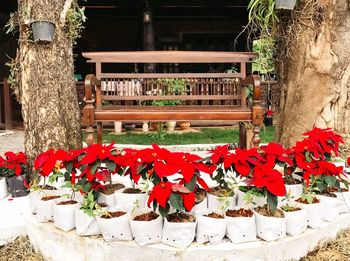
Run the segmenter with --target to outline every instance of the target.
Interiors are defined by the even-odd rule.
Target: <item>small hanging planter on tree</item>
[[[296,0],[276,0],[276,4],[275,7],[276,9],[280,9],[293,10],[296,4]]]
[[[51,43],[53,40],[55,29],[55,25],[53,22],[47,21],[35,21],[31,23],[31,28],[33,33],[34,43]]]

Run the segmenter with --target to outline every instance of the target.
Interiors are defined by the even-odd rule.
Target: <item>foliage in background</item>
[[[73,44],[76,44],[76,40],[81,37],[81,33],[84,28],[84,23],[87,19],[84,13],[85,9],[84,7],[80,8],[78,2],[74,0],[71,7],[68,11],[66,17],[66,22],[65,27],[68,38],[70,38]]]
[[[253,52],[257,52],[260,56],[258,58],[254,60],[253,67],[253,72],[256,71],[260,73],[261,74],[267,74],[274,71],[275,70],[274,59],[274,48],[275,42],[272,37],[268,37],[264,38],[261,38],[253,41]]]

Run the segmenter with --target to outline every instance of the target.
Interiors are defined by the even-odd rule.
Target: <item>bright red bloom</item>
[[[254,148],[246,150],[240,149],[239,148],[235,150],[234,154],[232,154],[226,159],[224,163],[224,168],[228,168],[231,164],[237,173],[241,175],[246,177],[247,176],[251,173],[252,167],[257,165],[266,160],[258,153],[256,148]]]
[[[185,206],[186,211],[191,211],[195,204],[195,193],[182,193],[181,196],[183,200],[184,208]]]
[[[322,161],[317,162],[318,168],[315,173],[317,175],[335,176],[340,176],[343,172],[343,168],[342,166],[336,167],[332,162]]]
[[[215,164],[219,164],[223,162],[227,157],[227,156],[231,154],[228,149],[229,144],[225,144],[227,145],[217,146],[215,149],[211,150],[210,151],[211,155],[210,157],[211,161]]]
[[[262,146],[261,145],[261,149],[265,152],[265,156],[268,164],[272,164],[275,165],[276,161],[277,160],[281,162],[285,162],[292,166],[293,164],[292,160],[290,159],[286,150],[280,144],[272,142],[268,143],[268,145]]]
[[[172,192],[172,189],[173,183],[167,182],[160,182],[160,183],[154,186],[151,193],[150,193],[148,201],[148,207],[150,207],[150,205],[154,200],[163,208],[167,207],[166,206],[166,204]]]
[[[80,165],[86,165],[94,163],[98,160],[103,161],[107,159],[112,160],[113,160],[114,156],[111,151],[111,150],[115,148],[113,143],[109,145],[93,144],[86,148],[85,149],[85,154],[80,161]]]
[[[347,165],[350,166],[350,157],[348,157],[347,160]]]
[[[17,176],[21,175],[25,168],[25,166],[27,162],[27,156],[22,152],[14,153],[9,151],[5,153],[5,159],[3,158],[0,159],[0,167],[1,167],[8,170]]]
[[[35,159],[34,164],[34,169],[39,170],[41,175],[45,177],[49,176],[59,162],[65,161],[66,159],[70,157],[69,153],[63,150],[55,150],[51,149],[47,151],[42,153]],[[61,169],[64,166],[60,166]]]
[[[257,165],[254,169],[253,176],[251,183],[251,185],[253,185],[259,188],[264,188],[271,193],[276,196],[283,196],[286,194],[286,190],[283,179],[282,174],[278,171],[270,167],[272,166],[268,164],[263,164],[258,166]]]

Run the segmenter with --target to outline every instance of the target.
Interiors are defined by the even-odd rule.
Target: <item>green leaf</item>
[[[95,173],[98,166],[98,164],[96,161],[92,166],[90,170],[91,174],[94,174]]]
[[[163,207],[159,206],[159,212],[160,213],[162,217],[166,217],[168,214],[170,209],[170,205],[167,203],[165,208],[161,208]]]
[[[183,202],[181,196],[178,194],[172,193],[169,198],[169,201],[172,207],[175,209],[179,211],[183,211],[184,209]]]
[[[326,176],[325,178],[325,182],[329,185],[327,186],[333,187],[336,183],[337,180],[336,177],[332,176]]]
[[[307,151],[306,150],[305,157],[307,162],[311,162],[312,160],[310,156],[310,153]]]
[[[186,183],[185,186],[187,189],[193,192],[195,188],[197,180],[197,176],[195,175],[194,175],[189,183]]]
[[[73,169],[73,162],[67,162],[66,167],[66,171],[69,173],[71,173]]]
[[[277,196],[273,195],[271,192],[267,191],[267,204],[269,208],[272,212],[275,212],[277,208],[278,201]]]
[[[106,166],[110,171],[114,171],[116,167],[116,163],[112,161],[108,161],[106,164]]]

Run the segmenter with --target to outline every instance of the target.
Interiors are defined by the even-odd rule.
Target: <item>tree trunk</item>
[[[65,15],[72,2],[68,0],[21,0],[19,4],[18,12],[20,29],[19,48],[17,55],[17,60],[19,63],[18,86],[18,94],[19,100],[22,105],[22,114],[24,122],[25,132],[25,151],[32,161],[39,153],[51,148],[59,148],[63,149],[78,148],[82,147],[80,120],[80,114],[74,78],[73,49],[72,43],[65,31]],[[51,21],[55,23],[55,31],[54,38],[52,43],[38,43],[34,44],[31,40],[31,35],[30,22],[39,20]]]
[[[281,41],[286,52],[282,54],[291,56],[279,65],[280,85],[282,89],[280,111],[277,133],[277,137],[282,144],[286,146],[292,145],[301,137],[302,133],[314,126],[331,128],[340,133],[349,133],[350,125],[350,13],[348,0],[320,0],[306,1],[298,1],[298,7],[287,25],[282,23],[284,27],[280,31],[280,36],[283,38],[283,33],[288,32]],[[309,7],[306,6],[309,1]]]

